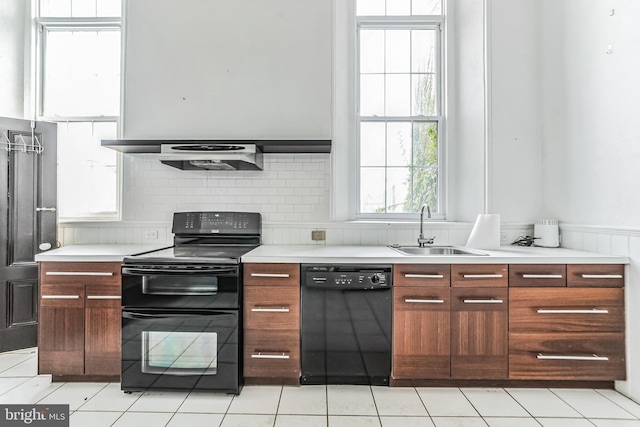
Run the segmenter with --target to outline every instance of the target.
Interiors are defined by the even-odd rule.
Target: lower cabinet
[[[43,262],[40,266],[40,302],[38,344],[38,373],[43,374],[51,374],[55,376],[77,376],[81,380],[83,376],[102,377],[112,378],[120,375],[121,288],[120,263],[95,263]]]

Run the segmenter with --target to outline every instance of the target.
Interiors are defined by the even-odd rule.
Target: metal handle
[[[56,212],[57,210],[57,208],[55,207],[38,207],[34,210],[36,210],[36,212]]]
[[[623,276],[619,274],[581,274],[582,278],[587,279],[619,279],[623,278]]]
[[[289,278],[290,276],[289,274],[285,273],[251,273],[251,277],[273,278]]]
[[[465,299],[462,301],[466,304],[500,304],[504,302],[502,299]]]
[[[49,271],[44,274],[50,276],[92,276],[109,277],[115,274],[112,272],[75,272],[53,271]]]
[[[279,313],[286,313],[290,312],[290,309],[286,307],[278,308],[267,308],[258,307],[250,309],[253,312],[258,312]]]
[[[41,299],[79,299],[80,297],[80,295],[42,295]]]
[[[251,355],[251,358],[258,359],[290,359],[289,355],[285,353],[277,354],[272,353],[270,354],[263,354],[262,352],[258,352]]]
[[[120,300],[121,298],[121,296],[117,295],[89,295],[85,298],[95,300]]]
[[[404,274],[405,279],[406,278],[417,278],[436,279],[440,279],[444,278],[444,274]]]
[[[541,360],[570,360],[593,361],[607,361],[610,359],[605,356],[599,356],[596,354],[589,356],[583,356],[561,355],[546,355],[539,353],[536,357]]]
[[[535,279],[550,279],[563,278],[562,274],[522,274],[523,279],[524,278]]]
[[[590,309],[537,309],[537,313],[544,314],[607,314],[610,312],[606,309],[601,309],[594,308]]]
[[[435,304],[441,304],[445,302],[443,299],[407,299],[409,298],[405,299],[405,303],[416,303]]]
[[[501,278],[504,276],[501,274],[463,274],[463,277],[466,278]]]

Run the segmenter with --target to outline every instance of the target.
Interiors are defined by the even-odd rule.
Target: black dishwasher
[[[368,265],[338,264],[334,265],[302,264],[301,269],[301,384],[353,384],[388,385],[391,368],[392,292],[392,265]]]

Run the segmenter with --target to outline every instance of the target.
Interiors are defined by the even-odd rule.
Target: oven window
[[[168,275],[146,275],[142,277],[142,293],[150,295],[215,295],[218,291],[218,277],[206,276],[190,276],[184,275],[180,276]]]
[[[143,343],[142,348],[142,373],[185,375],[197,374],[204,375],[213,375],[217,373],[217,332],[185,332],[143,331],[142,336]]]

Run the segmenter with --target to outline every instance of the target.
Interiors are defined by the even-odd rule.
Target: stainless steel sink
[[[390,245],[389,247],[405,255],[424,256],[433,256],[442,255],[446,256],[455,255],[463,255],[486,256],[489,254],[471,249],[452,246],[426,246],[422,247],[414,246],[406,246]]]

